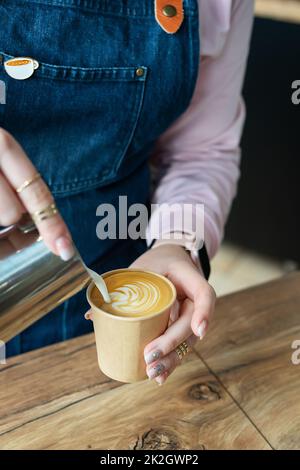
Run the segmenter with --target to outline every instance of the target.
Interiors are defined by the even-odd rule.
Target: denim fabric
[[[59,208],[71,231],[76,244],[86,263],[101,272],[129,264],[146,249],[144,241],[114,240],[100,241],[96,235],[96,207],[103,202],[117,203],[119,195],[127,195],[129,203],[148,203],[150,190],[148,160],[155,141],[186,109],[192,97],[198,73],[199,47],[198,0],[184,0],[185,19],[177,34],[167,34],[154,19],[154,0],[0,0],[0,64],[12,57],[24,56],[36,59],[40,66],[29,79],[22,81],[14,80],[5,73],[4,67],[0,65],[0,79],[6,83],[6,105],[0,107],[0,125],[12,133],[21,144],[48,184],[56,199]],[[15,354],[91,331],[91,324],[82,318],[87,306],[84,293],[80,293],[21,334],[7,345],[8,354]],[[143,74],[136,74],[137,68],[143,69]]]

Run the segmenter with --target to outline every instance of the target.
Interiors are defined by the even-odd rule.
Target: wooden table
[[[0,366],[0,449],[231,449],[300,449],[300,365],[292,365],[292,342],[300,339],[300,272],[273,282],[223,297],[218,301],[216,313],[208,335],[162,387],[148,381],[135,384],[121,384],[105,377],[98,369],[93,336],[89,335],[9,359],[6,365]]]

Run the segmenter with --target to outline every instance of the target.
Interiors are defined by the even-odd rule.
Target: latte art
[[[145,315],[149,311],[153,311],[159,300],[160,296],[160,292],[158,286],[149,281],[135,281],[135,282],[126,284],[110,292],[111,302],[112,303],[103,305],[106,311],[113,313],[116,312],[132,315],[140,313],[142,311]]]
[[[111,300],[111,302],[106,304],[96,288],[92,294],[93,300],[101,309],[110,314],[125,317],[138,317],[145,316],[157,313],[166,308],[174,300],[174,292],[170,284],[164,277],[148,272],[129,270],[121,271],[104,277]]]

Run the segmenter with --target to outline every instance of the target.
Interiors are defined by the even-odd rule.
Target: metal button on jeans
[[[167,5],[163,7],[162,11],[165,16],[169,17],[173,17],[177,15],[177,9],[172,5]]]
[[[136,74],[139,78],[140,77],[144,75],[144,71],[142,67],[141,69],[140,67],[136,69]]]

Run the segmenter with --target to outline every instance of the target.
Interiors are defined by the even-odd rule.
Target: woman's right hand
[[[11,135],[0,127],[0,225],[7,226],[17,223],[21,218],[23,214],[27,212],[31,214],[46,208],[54,202],[53,197],[46,184],[40,177],[31,184],[19,193],[15,192],[24,182],[32,179],[37,173],[37,171],[21,147]],[[58,213],[45,220],[36,223],[37,228],[45,243],[52,252],[66,261],[72,258],[74,254],[74,248],[70,234],[66,225]]]

